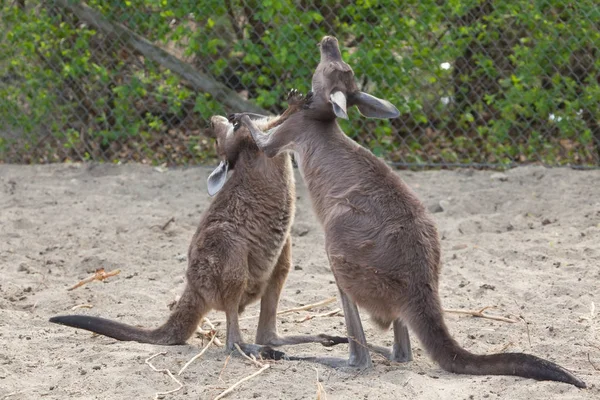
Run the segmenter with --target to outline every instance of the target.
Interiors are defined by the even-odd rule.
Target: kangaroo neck
[[[361,178],[355,174],[356,166],[353,166],[360,148],[358,144],[345,135],[335,120],[330,123],[319,122],[308,128],[303,135],[296,135],[304,139],[296,143],[296,157],[299,168],[306,184],[315,210],[322,223],[326,217],[326,208],[327,199],[345,190]]]
[[[239,180],[238,185],[247,183],[252,184],[253,182],[262,181],[266,182],[269,187],[288,186],[293,173],[290,158],[288,154],[283,153],[271,158],[266,157],[263,153],[245,154],[240,156],[236,166],[236,170],[231,178],[235,180]]]

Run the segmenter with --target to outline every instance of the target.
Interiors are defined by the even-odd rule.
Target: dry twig
[[[231,357],[231,352],[227,357],[223,366],[219,374],[218,378],[221,382],[225,383],[221,377]]]
[[[166,352],[161,352],[153,355],[146,359],[145,362],[148,365],[156,372],[161,372],[166,374],[180,386],[175,389],[165,392],[159,392],[155,393],[155,400],[162,396],[169,394],[174,393],[182,389],[184,385],[178,380],[172,374],[169,369],[158,369],[149,361],[160,355],[166,355]]]
[[[590,346],[595,348],[599,350],[600,350],[600,345],[598,345],[586,339],[586,341]]]
[[[256,372],[240,380],[226,390],[216,397],[215,398],[214,400],[217,400],[223,398],[233,391],[235,388],[244,382],[249,380],[255,377],[271,366],[268,364],[264,364],[262,368]]]
[[[283,315],[294,312],[302,311],[306,311],[311,309],[329,304],[335,301],[337,297],[332,297],[316,303],[309,304],[304,306],[298,307],[293,308],[277,312],[277,315]],[[254,315],[252,316],[247,316],[238,319],[240,320],[244,320],[258,318],[260,315]],[[219,320],[214,320],[213,323],[221,323],[226,322],[226,319]]]
[[[216,338],[217,331],[215,330],[206,331],[199,327],[198,327],[196,331],[198,333],[202,335],[206,338],[212,340],[213,340],[214,337],[214,342],[215,346],[219,347],[223,347],[224,345],[223,344],[217,336]]]
[[[255,356],[250,357],[246,354],[245,354],[237,343],[234,345],[238,351],[243,357],[247,359],[251,362],[256,366],[258,367],[262,367],[264,365],[255,359],[257,358],[253,357]]]
[[[471,310],[449,309],[444,309],[444,312],[451,313],[470,315],[476,317],[494,320],[512,323],[518,322],[515,320],[503,317],[487,315],[482,312],[488,309],[495,308],[494,306],[488,306],[482,308],[478,310]]]
[[[214,324],[206,317],[204,317],[203,320],[203,322],[209,325],[209,326],[212,330],[216,330],[216,328]]]
[[[319,373],[317,368],[315,366],[316,376],[317,394],[316,399],[319,400],[327,400],[326,393],[323,386],[319,380]]]
[[[202,335],[207,338],[210,338],[210,340],[214,340],[214,344],[219,347],[223,347],[223,344],[217,336],[216,338],[217,330],[214,325],[208,318],[204,317],[200,324],[198,326],[196,330],[196,332],[200,333]],[[201,327],[203,323],[207,323],[211,329],[209,330],[205,330]]]
[[[87,309],[93,308],[93,305],[91,304],[81,304],[72,307],[71,310],[76,310],[82,308],[89,308]]]
[[[175,217],[171,217],[165,224],[160,227],[163,232],[168,226],[168,225],[175,221]]]
[[[214,341],[216,337],[216,332],[214,332],[212,338],[208,343],[201,351],[201,352],[190,359],[180,370],[177,375],[181,375],[186,368],[193,362],[197,359],[202,356]]]
[[[591,360],[590,355],[590,353],[587,353],[587,357],[589,362],[596,371],[600,370]]]
[[[529,346],[531,347],[531,339],[529,327],[529,323],[527,322],[523,316],[519,316],[520,319],[525,323]]]
[[[300,311],[304,311],[312,309],[317,307],[326,305],[336,301],[336,296],[332,297],[316,303],[310,304],[304,306],[298,307],[293,308],[278,312],[277,315],[282,315],[294,312]]]
[[[529,325],[528,323],[522,315],[516,315],[511,313],[511,315],[513,315],[524,322],[526,327],[526,330],[528,338],[529,345],[531,348],[531,338],[529,329]],[[519,307],[519,304],[513,299],[514,302],[517,307]]]
[[[175,217],[171,217],[167,222],[162,225],[157,225],[159,224],[153,225],[149,228],[153,228],[157,227],[161,229],[160,230],[164,231],[172,222],[175,222]],[[164,171],[160,171],[158,172],[162,172]]]
[[[302,323],[309,320],[316,318],[333,316],[343,311],[339,308],[336,309],[325,313],[317,314],[309,314],[302,318],[295,320],[294,322],[298,323]]]
[[[95,274],[89,277],[82,280],[73,286],[66,290],[70,291],[96,280],[101,281],[113,276],[117,275],[121,272],[120,269],[117,269],[109,272],[105,272],[104,268],[100,268],[96,270]]]
[[[238,381],[223,392],[213,399],[216,400],[223,398],[233,391],[237,387],[244,382],[249,380],[255,377],[270,367],[270,364],[263,364],[258,361],[254,358],[251,358],[242,351],[239,345],[235,344],[236,349],[240,352],[241,355],[250,361],[255,365],[260,368],[258,371]]]

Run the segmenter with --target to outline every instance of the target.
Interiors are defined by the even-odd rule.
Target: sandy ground
[[[186,345],[169,347],[121,342],[46,322],[50,316],[67,313],[75,305],[92,304],[93,309],[78,309],[77,313],[104,316],[152,328],[165,320],[169,305],[183,289],[186,250],[201,213],[209,203],[205,184],[210,168],[159,171],[147,166],[79,165],[24,166],[0,165],[0,399],[145,399],[178,386],[166,375],[152,370],[143,360],[158,352],[166,352],[152,360],[155,366],[176,372],[205,345],[202,338],[196,336]],[[591,309],[600,302],[600,171],[582,172],[526,166],[502,173],[469,171],[399,172],[433,211],[442,237],[444,270],[441,279],[441,294],[445,308],[475,309],[496,306],[489,314],[521,319],[515,324],[447,313],[449,328],[460,344],[475,352],[524,351],[558,362],[589,383],[586,391],[555,382],[541,382],[513,377],[461,376],[444,372],[428,358],[414,337],[414,362],[391,365],[375,355],[375,369],[360,373],[348,373],[304,362],[273,362],[271,368],[243,385],[227,398],[236,399],[317,399],[317,370],[328,399],[600,399],[600,319]],[[312,303],[337,295],[324,253],[322,232],[312,213],[306,191],[298,178],[298,201],[294,235],[294,265],[283,293],[280,310]],[[179,377],[185,388],[164,399],[211,399],[241,378],[258,369],[238,356],[230,359],[222,348],[212,347]],[[342,315],[296,322],[309,314],[324,313],[340,306],[336,302],[310,311],[281,315],[278,328],[284,333],[345,333]],[[284,348],[288,354],[303,355],[321,354],[346,356],[346,344],[328,350],[316,344]],[[94,282],[70,292],[66,289],[100,268],[122,270],[121,274],[104,282]],[[391,345],[392,332],[379,332],[363,314],[368,341],[381,345]],[[242,326],[247,340],[252,340],[257,319],[245,319]],[[255,304],[243,315],[256,316],[258,308]],[[208,318],[219,321],[224,315],[213,311]],[[175,220],[162,231],[161,227],[173,216]],[[223,339],[224,325],[217,326]]]

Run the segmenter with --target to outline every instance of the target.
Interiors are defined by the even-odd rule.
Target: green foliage
[[[600,9],[594,0],[513,0],[451,0],[443,2],[430,0],[347,1],[293,0],[168,1],[164,0],[91,0],[86,3],[112,21],[119,22],[271,112],[282,111],[286,92],[293,87],[305,92],[310,89],[310,76],[319,59],[315,44],[326,34],[335,34],[343,45],[344,58],[353,68],[365,91],[393,102],[403,114],[395,121],[364,120],[353,109],[350,122],[342,121],[343,128],[352,137],[391,161],[410,163],[509,163],[539,161],[551,164],[598,164],[600,152]],[[117,37],[106,37],[51,2],[27,1],[25,10],[10,2],[1,3],[0,64],[0,89],[0,160],[42,162],[74,159],[127,160],[182,164],[204,161],[212,155],[212,146],[200,133],[211,115],[232,112],[206,93],[197,93],[173,73],[133,52]]]

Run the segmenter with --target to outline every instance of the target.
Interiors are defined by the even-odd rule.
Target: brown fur
[[[297,153],[297,160],[310,194],[314,209],[324,229],[327,255],[339,289],[351,343],[349,365],[367,367],[371,364],[356,304],[367,310],[378,325],[385,328],[394,323],[395,342],[392,358],[397,361],[411,360],[410,343],[404,322],[410,326],[431,356],[445,369],[457,373],[515,375],[542,380],[556,380],[585,388],[585,383],[558,365],[534,356],[518,353],[475,355],[463,349],[450,335],[444,321],[438,290],[440,267],[440,243],[435,223],[415,194],[388,165],[345,135],[337,123],[329,94],[342,90],[350,105],[357,104],[363,114],[379,115],[380,110],[389,111],[390,107],[383,103],[359,104],[352,69],[342,61],[336,38],[326,36],[321,43],[321,61],[314,74],[312,102],[308,108],[290,116],[282,125],[265,135],[245,116],[237,116],[250,130],[258,146],[270,156],[276,157],[286,149]]]
[[[52,322],[88,330],[118,339],[166,345],[183,344],[195,331],[202,317],[212,309],[225,311],[227,320],[227,349],[232,350],[237,343],[247,353],[278,358],[284,354],[262,346],[243,344],[238,322],[238,315],[249,304],[261,299],[261,309],[256,338],[258,344],[275,346],[300,343],[317,342],[327,345],[348,341],[346,338],[337,338],[326,335],[279,337],[276,327],[276,314],[278,301],[291,264],[291,241],[290,232],[295,208],[295,186],[290,156],[284,153],[269,159],[258,149],[245,127],[241,127],[235,132],[232,124],[224,117],[216,116],[211,118],[212,132],[217,142],[217,151],[220,157],[228,162],[233,172],[203,215],[188,250],[187,286],[166,323],[154,330],[138,328],[102,318],[82,316],[62,316],[51,318]],[[260,126],[267,129],[277,126],[301,107],[303,99],[300,95],[289,99],[290,106],[282,116],[259,121]]]

